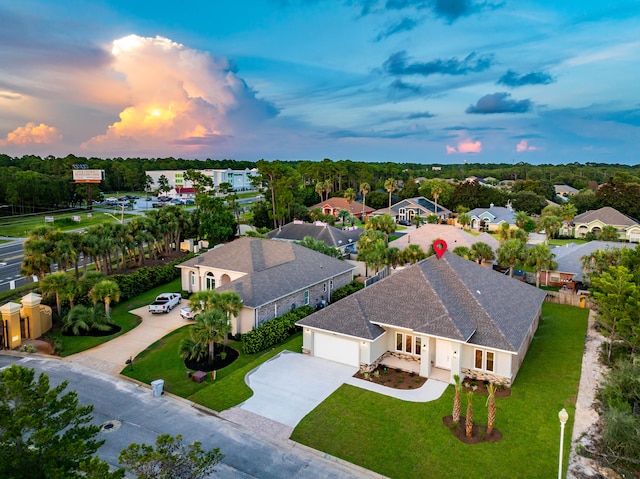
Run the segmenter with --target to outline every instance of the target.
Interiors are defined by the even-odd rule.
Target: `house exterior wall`
[[[494,383],[506,385],[510,385],[512,378],[512,354],[506,352],[498,351],[492,349],[471,344],[463,344],[461,352],[460,369],[462,376],[481,381],[487,380]],[[494,353],[494,371],[492,372],[475,368],[475,349],[480,349],[484,351],[490,351]]]
[[[206,283],[205,279],[208,273],[212,273],[216,283],[216,288],[223,284],[222,279],[224,275],[228,276],[230,281],[235,280],[245,275],[247,273],[238,272],[205,266],[201,266],[197,268],[181,268],[181,281],[182,289],[191,293],[206,289]],[[191,284],[191,272],[195,272],[195,284]]]
[[[539,325],[541,314],[541,307],[537,313],[536,318],[533,322],[517,354],[513,357],[512,361],[511,378],[511,382],[509,385],[514,381],[526,354],[535,333]]]
[[[256,308],[256,315],[257,327],[265,322],[289,311],[294,307],[299,307],[304,305],[305,291],[308,291],[309,305],[315,306],[324,300],[328,304],[331,292],[351,282],[353,276],[352,271],[348,271],[332,278],[333,282],[333,288],[330,287],[331,278],[324,281],[295,292],[265,305]]]

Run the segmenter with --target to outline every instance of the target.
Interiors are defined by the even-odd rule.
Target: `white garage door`
[[[320,358],[327,359],[352,366],[359,367],[359,349],[357,341],[351,340],[336,336],[317,333],[314,336],[314,356]]]

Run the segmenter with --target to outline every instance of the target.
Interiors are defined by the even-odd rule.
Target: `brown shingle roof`
[[[546,293],[534,287],[459,257],[447,251],[442,259],[432,256],[299,321],[299,325],[313,327],[366,339],[374,339],[384,332],[379,326],[392,326],[410,329],[416,332],[514,352],[518,351],[538,313]]]
[[[238,293],[246,306],[255,308],[292,293],[309,287],[354,269],[350,264],[293,243],[257,238],[244,237],[200,255],[177,266],[180,267],[195,268],[205,266],[246,273],[246,275],[218,288],[219,291],[231,290]]]
[[[364,208],[364,213],[367,214],[374,211],[374,209],[361,203],[356,201],[348,202],[346,198],[340,197],[332,197],[325,201],[314,205],[308,208],[309,211],[318,208],[322,209],[328,207],[340,210],[345,210],[349,211],[353,215],[361,215]]]
[[[604,207],[597,210],[590,210],[575,217],[574,220],[574,224],[581,223],[589,223],[598,220],[607,225],[618,226],[631,226],[638,223],[636,220],[626,215],[611,207]]]

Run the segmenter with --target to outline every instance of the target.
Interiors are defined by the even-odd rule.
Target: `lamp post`
[[[559,418],[561,428],[560,433],[560,439],[559,458],[558,479],[562,479],[562,473],[563,453],[564,431],[566,422],[567,422],[569,415],[564,407],[558,414],[558,420]]]

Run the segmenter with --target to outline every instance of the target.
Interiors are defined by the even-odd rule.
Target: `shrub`
[[[180,270],[175,266],[183,262],[189,258],[182,258],[173,261],[165,265],[149,267],[142,267],[127,275],[121,274],[114,275],[109,278],[117,283],[121,292],[121,302],[141,294],[155,287],[172,281],[180,276]]]
[[[314,311],[311,306],[303,306],[273,319],[267,321],[257,328],[242,335],[243,351],[247,354],[252,354],[266,349],[283,341],[296,332],[297,329],[296,322]]]
[[[340,288],[338,288],[332,293],[331,300],[332,303],[337,301],[364,288],[364,284],[356,281],[357,280],[352,280],[350,283]]]

